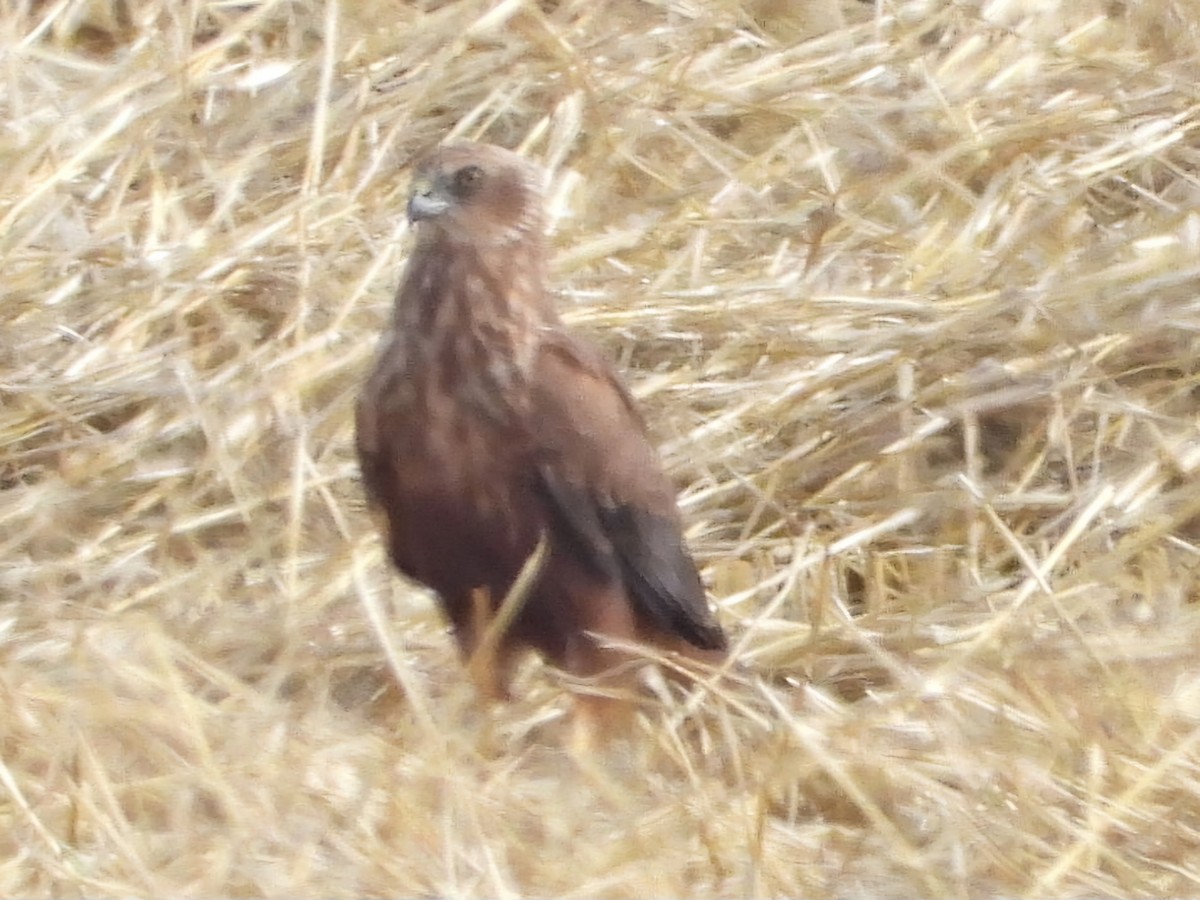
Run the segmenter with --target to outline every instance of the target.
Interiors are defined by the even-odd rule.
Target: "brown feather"
[[[723,651],[726,638],[709,610],[696,567],[683,542],[675,497],[632,400],[610,365],[594,349],[563,331],[546,289],[539,172],[512,152],[485,145],[463,144],[440,148],[418,167],[408,211],[418,223],[418,237],[396,300],[394,321],[358,403],[357,446],[368,498],[384,513],[390,557],[402,573],[436,590],[465,657],[471,656],[480,639],[479,603],[499,605],[543,534],[549,543],[545,563],[499,646],[501,669],[522,649],[533,649],[575,676],[594,676],[622,661],[591,635],[704,651]]]

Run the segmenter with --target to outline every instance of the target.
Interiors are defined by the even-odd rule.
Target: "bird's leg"
[[[633,718],[635,703],[631,698],[616,696],[603,696],[596,694],[577,692],[574,697],[574,706],[571,723],[570,750],[580,756],[589,756],[604,735],[620,734],[628,730]]]
[[[586,754],[595,746],[599,738],[628,731],[637,705],[637,663],[626,651],[604,644],[604,639],[591,632],[571,638],[561,665],[569,674],[580,680],[573,688],[573,706],[570,745],[574,752]]]
[[[507,671],[512,651],[512,643],[506,639],[514,621],[524,606],[542,570],[548,551],[548,542],[543,534],[498,607],[493,610],[491,591],[485,587],[475,587],[471,593],[471,634],[464,651],[472,677],[485,696],[507,698]]]
[[[479,695],[489,702],[508,699],[506,667],[501,664],[498,641],[487,639],[494,619],[490,590],[485,587],[476,587],[471,592],[470,624],[457,634],[462,654],[467,664],[468,673]]]

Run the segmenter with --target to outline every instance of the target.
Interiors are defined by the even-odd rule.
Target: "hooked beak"
[[[439,188],[436,184],[423,178],[414,181],[407,206],[407,217],[411,223],[436,217],[446,211],[450,205],[450,201]]]

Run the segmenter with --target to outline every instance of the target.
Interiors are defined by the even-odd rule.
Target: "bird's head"
[[[417,165],[408,200],[407,212],[410,222],[421,225],[424,232],[440,232],[456,242],[484,246],[499,246],[523,240],[531,236],[541,238],[542,224],[541,174],[537,168],[515,153],[495,146],[470,143],[459,143],[439,147]]]

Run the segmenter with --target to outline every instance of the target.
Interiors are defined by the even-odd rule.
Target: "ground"
[[[0,894],[7,896],[534,897],[1146,896],[1200,893],[1200,588],[1200,416],[1200,185],[1197,181],[1200,8],[1183,0],[1140,2],[605,2],[149,2],[25,0],[0,19],[0,335]],[[458,136],[521,149],[548,168],[555,293],[569,323],[613,354],[640,399],[679,491],[689,538],[742,667],[689,693],[659,683],[630,731],[582,754],[568,741],[569,685],[533,661],[521,672],[514,703],[489,710],[478,702],[430,597],[390,573],[365,506],[352,449],[352,410],[410,245],[403,213],[410,161],[425,147]]]

